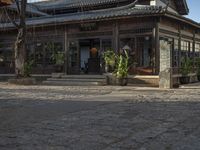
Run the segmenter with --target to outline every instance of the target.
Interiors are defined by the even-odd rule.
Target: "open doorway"
[[[82,39],[84,40],[79,40],[80,56],[80,72],[86,74],[99,74],[100,72],[100,39]]]

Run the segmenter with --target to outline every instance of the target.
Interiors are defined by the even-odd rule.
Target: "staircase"
[[[107,85],[108,77],[107,79],[108,75],[107,74],[103,75],[68,75],[61,73],[53,73],[50,79],[48,77],[46,81],[43,81],[43,85],[47,85],[64,86],[100,86]],[[131,75],[127,78],[129,78],[128,84],[129,86],[142,87],[158,87],[159,81],[159,77],[157,76],[131,76]]]
[[[106,77],[102,75],[72,75],[56,74],[52,74],[52,77],[47,79],[46,81],[43,81],[43,84],[46,85],[53,85],[58,86],[56,85],[65,86],[99,86],[106,85]]]

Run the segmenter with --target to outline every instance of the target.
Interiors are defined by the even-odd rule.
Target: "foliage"
[[[125,54],[124,55],[120,54],[121,55],[117,56],[117,63],[116,67],[115,74],[117,78],[124,78],[128,76],[129,64],[129,56],[127,52],[128,51],[124,51]]]
[[[116,56],[114,51],[113,50],[109,50],[105,52],[104,51],[103,56],[104,60],[106,65],[109,66],[114,67],[115,66]]]
[[[197,75],[200,76],[200,58],[196,58],[197,68]]]
[[[192,70],[192,60],[191,59],[187,57],[188,58],[183,57],[181,60],[181,65],[182,63],[181,70],[180,69],[182,76],[188,76],[188,75]]]
[[[53,61],[54,60],[56,65],[63,65],[64,63],[64,53],[62,52],[56,52],[58,53],[53,53],[52,56]]]
[[[33,60],[29,60],[31,61],[26,61],[24,65],[24,77],[30,77],[31,75],[32,70],[34,62]]]

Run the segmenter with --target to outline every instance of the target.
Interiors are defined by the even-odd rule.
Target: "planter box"
[[[106,81],[107,85],[111,85],[126,86],[128,83],[128,78],[117,78],[111,74],[106,74]]]
[[[22,85],[35,85],[36,83],[36,79],[34,78],[20,78],[18,79],[9,79],[8,82],[9,84]]]

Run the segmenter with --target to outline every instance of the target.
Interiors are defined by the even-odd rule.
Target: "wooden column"
[[[178,55],[178,60],[179,58],[178,65],[179,69],[181,66],[181,38],[182,40],[181,35],[181,29],[180,25],[178,30],[179,34],[179,38],[178,49],[179,50]]]
[[[155,74],[159,74],[160,70],[159,67],[160,69],[160,48],[159,33],[159,22],[157,22],[154,30],[155,34],[154,32],[155,36]]]
[[[113,25],[113,45],[114,51],[119,52],[119,26],[117,20]]]
[[[195,38],[196,34],[194,30],[193,33],[193,41],[192,45],[194,46],[192,46],[193,58],[192,56],[193,60],[193,67],[195,67]]]
[[[65,57],[64,61],[65,59],[64,68],[64,73],[67,74],[68,74],[68,26],[66,25],[64,29],[64,45]]]

